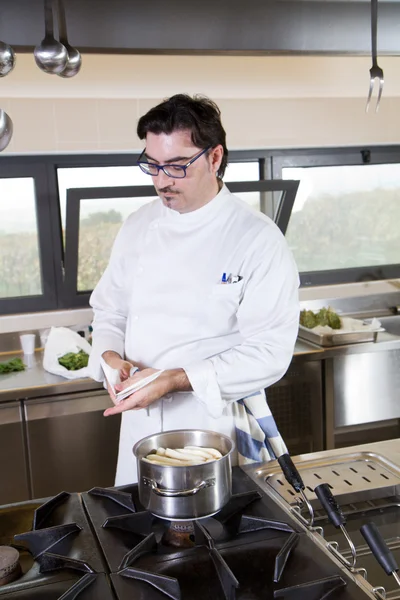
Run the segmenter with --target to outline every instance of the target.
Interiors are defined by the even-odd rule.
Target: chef
[[[138,161],[140,168],[151,177],[158,197],[129,216],[117,235],[108,266],[92,294],[90,302],[94,312],[93,345],[89,366],[94,380],[104,380],[100,357],[121,374],[122,389],[160,370],[164,372],[156,379],[118,404],[110,393],[115,405],[104,412],[106,417],[122,413],[116,486],[136,481],[136,464],[131,448],[140,438],[165,430],[194,428],[217,431],[235,438],[235,418],[242,399],[258,395],[267,406],[263,390],[283,377],[291,360],[298,329],[299,310],[297,269],[283,235],[270,219],[230,193],[222,180],[229,156],[218,106],[208,98],[178,94],[152,108],[138,122],[137,133],[146,145]],[[131,365],[140,368],[129,378]]]

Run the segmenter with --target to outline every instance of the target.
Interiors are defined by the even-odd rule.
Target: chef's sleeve
[[[277,382],[285,373],[291,361],[298,332],[299,318],[299,300],[298,296],[299,278],[295,262],[284,237],[278,232],[275,237],[273,249],[262,244],[258,244],[258,251],[253,253],[244,268],[243,296],[237,312],[237,320],[242,339],[241,343],[228,350],[204,360],[189,365],[184,368],[197,400],[204,404],[209,414],[217,419],[222,414],[226,404],[246,397]]]
[[[114,351],[124,358],[125,336],[128,308],[128,294],[126,278],[126,270],[124,273],[124,265],[126,261],[126,226],[123,225],[116,237],[112,250],[109,263],[100,280],[91,295],[90,300],[94,315],[93,323],[92,346],[89,362],[89,369],[91,377],[98,381],[104,381],[104,375],[100,363],[100,357],[106,351]]]

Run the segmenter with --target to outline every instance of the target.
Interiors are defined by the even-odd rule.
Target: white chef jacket
[[[148,412],[144,409],[124,412],[122,416],[116,486],[137,481],[136,462],[132,452],[133,445],[145,436],[167,430],[196,428],[216,431],[234,437],[234,423],[232,403],[278,381],[289,367],[298,330],[299,310],[298,293],[299,277],[293,258],[284,237],[272,220],[247,205],[224,185],[215,198],[197,210],[183,214],[165,207],[159,198],[130,215],[121,228],[114,244],[109,264],[90,299],[94,311],[93,346],[89,365],[93,379],[103,381],[99,358],[104,351],[111,350],[130,360],[158,369],[184,368],[194,391],[174,393],[152,404]],[[221,282],[224,273],[240,276],[240,282],[225,284]]]

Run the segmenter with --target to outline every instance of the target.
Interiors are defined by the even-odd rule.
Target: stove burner
[[[194,526],[193,521],[182,521],[178,522],[171,522],[169,527],[166,529],[162,538],[162,543],[166,545],[171,546],[178,548],[189,548],[195,546],[194,535]]]
[[[0,586],[6,585],[21,576],[21,568],[19,562],[19,552],[14,548],[7,546],[0,546]]]

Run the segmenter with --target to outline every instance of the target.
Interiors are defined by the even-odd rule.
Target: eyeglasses
[[[158,176],[160,169],[168,176],[174,178],[182,178],[186,177],[186,169],[191,165],[211,148],[210,145],[203,150],[192,158],[184,165],[177,165],[173,164],[163,165],[159,165],[154,163],[150,163],[146,161],[142,161],[141,159],[145,152],[144,149],[137,162],[137,163],[143,172],[154,177],[154,176]]]

